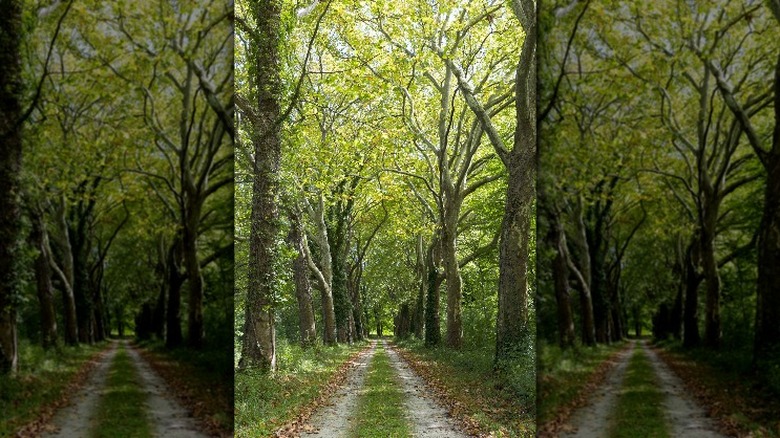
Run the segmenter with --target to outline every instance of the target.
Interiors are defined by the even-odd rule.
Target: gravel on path
[[[406,396],[406,407],[407,417],[412,425],[413,430],[416,437],[446,438],[465,438],[469,435],[462,433],[446,410],[428,395],[425,383],[392,348],[388,346],[387,341],[382,342],[388,354],[391,364],[397,371],[402,388]]]
[[[660,389],[665,395],[664,405],[667,421],[670,427],[671,435],[675,437],[698,438],[720,438],[726,436],[717,432],[714,421],[706,415],[706,411],[686,394],[684,384],[653,350],[644,341],[639,344],[653,366],[660,385]]]
[[[592,394],[590,403],[574,412],[568,422],[573,432],[563,433],[559,436],[570,438],[602,438],[607,436],[610,416],[615,408],[618,396],[629,360],[636,345],[632,345],[618,354],[616,366],[609,372],[609,376],[596,392]]]
[[[343,386],[331,397],[330,404],[318,410],[308,421],[314,432],[303,432],[301,436],[312,437],[329,438],[346,437],[350,431],[353,419],[357,414],[357,400],[363,389],[363,384],[371,360],[376,350],[377,342],[373,341],[370,349],[360,354],[355,360],[355,366]]]
[[[48,438],[69,438],[89,436],[92,427],[95,421],[95,414],[101,396],[105,389],[109,369],[118,350],[118,342],[113,342],[108,352],[100,357],[100,361],[81,390],[72,397],[69,405],[61,409],[55,414],[50,423],[55,427],[56,431],[44,433],[41,437]]]

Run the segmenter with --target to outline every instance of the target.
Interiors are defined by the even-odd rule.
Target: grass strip
[[[659,389],[658,380],[653,367],[648,358],[641,348],[636,348],[628,364],[616,407],[611,420],[609,434],[610,438],[665,438],[671,436],[665,416],[663,404],[664,394]]]
[[[23,435],[34,435],[40,433],[41,429],[58,408],[67,404],[68,398],[87,378],[91,369],[96,365],[96,359],[105,347],[104,343],[91,346],[63,347],[46,351],[40,346],[21,339],[19,346],[19,371],[12,375],[0,375],[0,436],[13,436],[19,433]]]
[[[110,367],[105,391],[100,400],[97,410],[97,423],[92,427],[92,438],[111,438],[115,437],[136,438],[144,438],[151,437],[152,433],[145,407],[147,395],[142,389],[139,380],[139,374],[124,346],[120,346]]]
[[[364,383],[364,388],[358,399],[358,412],[355,423],[350,433],[351,437],[361,438],[408,437],[413,436],[407,419],[405,415],[405,396],[398,382],[398,377],[383,346],[379,345],[370,363]]]
[[[277,345],[277,372],[273,374],[266,374],[254,369],[235,370],[235,437],[265,437],[274,435],[276,431],[284,426],[291,430],[285,432],[295,433],[296,428],[335,390],[346,375],[349,368],[347,361],[365,347],[367,343],[331,346],[316,345],[305,349],[296,344],[292,344],[280,339]]]

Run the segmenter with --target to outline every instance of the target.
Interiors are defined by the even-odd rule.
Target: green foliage
[[[352,354],[362,348],[365,344],[356,344],[351,346],[341,345],[333,347],[325,347],[319,344],[305,350],[298,345],[279,338],[277,346],[278,373],[271,375],[260,373],[255,370],[235,371],[235,436],[242,437],[269,436],[279,427],[295,418],[302,408],[316,397],[339,366]]]
[[[560,407],[567,405],[572,402],[575,398],[583,396],[582,391],[587,380],[601,363],[617,350],[623,347],[623,344],[601,345],[594,347],[586,347],[578,346],[572,349],[561,350],[557,345],[540,341],[537,354],[538,372],[540,376],[538,391],[538,397],[537,420],[541,423],[552,420]]]

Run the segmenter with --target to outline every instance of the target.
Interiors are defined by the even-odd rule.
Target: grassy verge
[[[296,344],[289,344],[280,339],[277,345],[277,361],[278,371],[272,375],[266,375],[254,370],[236,370],[235,375],[235,437],[263,437],[272,435],[277,429],[316,408],[319,398],[336,386],[337,373],[346,371],[345,362],[364,347],[366,343],[361,343],[350,346],[344,345],[329,347],[318,345],[305,349]]]
[[[139,351],[156,372],[164,379],[173,390],[178,400],[191,411],[203,426],[212,434],[224,437],[233,437],[233,372],[232,353],[221,345],[207,346],[199,350],[183,347],[168,351],[161,342],[146,342]]]
[[[628,362],[624,379],[610,426],[609,438],[666,438],[670,436],[668,426],[665,419],[663,405],[664,394],[658,388],[657,378],[652,365],[641,348],[637,348]]]
[[[767,384],[767,377],[756,373],[752,367],[750,350],[735,348],[725,348],[714,350],[706,348],[684,349],[679,342],[664,342],[660,352],[661,357],[685,383],[686,388],[708,411],[709,415],[716,419],[722,432],[731,436],[780,437],[780,397]]]
[[[591,389],[597,387],[604,379],[607,372],[614,365],[608,360],[624,348],[625,344],[620,343],[609,345],[598,345],[594,347],[586,347],[578,346],[572,349],[562,350],[556,345],[540,344],[538,356],[538,367],[539,379],[538,392],[539,396],[537,413],[540,431],[540,436],[557,436],[557,427],[568,418],[572,411],[586,402]]]
[[[67,402],[66,398],[87,376],[92,364],[89,360],[104,348],[105,343],[92,346],[62,347],[56,350],[44,351],[40,346],[31,344],[25,340],[21,340],[19,346],[19,371],[13,376],[0,376],[0,436],[10,436],[25,425],[27,429],[36,430],[39,425],[47,421],[57,408]]]
[[[411,430],[405,415],[404,394],[397,381],[396,373],[384,348],[380,345],[371,360],[364,385],[365,391],[358,399],[358,414],[353,429],[349,436],[357,438],[412,437]]]
[[[96,438],[111,438],[115,437],[142,438],[152,437],[152,433],[145,408],[145,403],[147,395],[141,388],[138,372],[124,347],[120,347],[110,367],[105,391],[100,400],[97,410],[97,422],[93,427],[91,437]]]
[[[533,386],[535,379],[533,357],[528,357],[528,366],[524,366],[518,361],[514,364],[508,363],[504,366],[510,372],[498,373],[493,370],[493,348],[456,351],[444,348],[427,349],[418,339],[398,342],[399,352],[417,373],[423,377],[431,388],[439,397],[440,401],[460,423],[461,427],[471,434],[508,437],[533,436],[535,429],[533,393],[522,389],[527,386]],[[531,383],[525,385],[520,380],[526,380]]]

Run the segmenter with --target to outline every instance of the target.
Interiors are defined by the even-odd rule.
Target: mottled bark
[[[52,273],[47,252],[49,247],[47,235],[40,215],[33,214],[31,240],[34,246],[39,252],[35,260],[34,265],[37,289],[37,294],[40,307],[41,329],[41,338],[42,346],[46,349],[57,346],[58,340],[57,328],[52,281],[51,277]]]
[[[684,262],[685,268],[684,270],[685,294],[683,314],[683,345],[686,347],[694,347],[700,345],[700,337],[698,323],[698,289],[703,277],[697,272],[698,258],[698,242],[695,238],[687,248]]]
[[[498,302],[496,330],[496,357],[497,361],[519,350],[527,322],[527,272],[530,248],[529,243],[532,206],[535,197],[536,141],[536,17],[534,3],[529,1],[513,1],[513,9],[525,32],[525,38],[516,72],[515,97],[516,124],[513,149],[503,159],[509,174],[500,239]]]
[[[329,227],[327,236],[329,241],[331,260],[331,265],[333,274],[331,287],[332,291],[337,335],[337,341],[341,343],[345,343],[349,341],[349,319],[352,312],[352,305],[347,289],[347,276],[345,258],[346,250],[345,233],[343,221],[346,220],[342,217],[332,219],[336,223]]]
[[[710,347],[714,348],[719,346],[722,334],[721,330],[720,311],[720,300],[721,282],[715,257],[714,240],[714,228],[715,224],[713,220],[712,229],[703,230],[702,234],[701,251],[701,258],[703,269],[706,292],[705,319],[705,344]]]
[[[436,246],[439,244],[435,238],[427,250],[426,263],[427,270],[426,279],[426,284],[427,290],[426,294],[425,317],[425,345],[430,347],[441,345],[441,331],[439,310],[440,290],[439,272],[437,268]]]
[[[200,201],[193,201],[197,205],[192,205],[186,211],[186,225],[183,232],[183,257],[188,289],[188,325],[187,342],[190,347],[198,348],[202,346],[205,335],[204,329],[203,312],[204,286],[198,254],[197,245],[198,229],[201,214]]]
[[[168,257],[168,276],[167,285],[168,289],[166,311],[166,334],[165,343],[168,348],[174,348],[180,346],[183,341],[180,312],[181,312],[181,289],[184,281],[184,277],[181,272],[180,259],[181,261],[179,236],[177,236],[169,250]]]
[[[311,285],[309,279],[309,270],[303,245],[304,244],[302,224],[297,214],[292,213],[290,216],[291,227],[288,235],[288,242],[298,253],[293,262],[293,272],[298,310],[300,341],[303,346],[307,346],[313,343],[316,339],[316,331],[314,313],[312,304]]]
[[[446,345],[451,348],[458,349],[462,347],[463,341],[463,327],[461,306],[462,296],[462,279],[460,274],[460,270],[457,258],[456,235],[456,231],[457,223],[450,226],[446,226],[442,234],[442,256],[446,282],[447,306],[446,335]]]
[[[71,239],[71,246],[73,253],[73,291],[76,308],[78,331],[78,339],[80,343],[86,343],[90,344],[94,343],[94,308],[93,304],[92,293],[89,282],[89,274],[87,261],[88,253],[86,234],[86,224],[87,220],[86,216],[77,215],[72,222],[74,224],[69,231],[69,235]]]
[[[504,217],[502,222],[499,265],[498,309],[496,325],[496,360],[503,358],[513,351],[519,349],[527,322],[527,269],[529,258],[529,245],[530,225],[535,189],[534,184],[535,134],[517,134],[525,139],[519,139],[508,160],[509,175]]]
[[[324,199],[320,195],[316,208],[307,203],[308,210],[316,229],[314,235],[319,251],[319,266],[315,263],[308,245],[308,240],[305,233],[302,247],[305,253],[308,264],[317,281],[317,286],[321,294],[321,307],[323,315],[323,342],[327,345],[332,345],[336,343],[336,321],[332,288],[332,282],[333,276],[331,250],[327,236],[327,228],[324,218]]]
[[[553,278],[557,313],[558,340],[560,348],[564,349],[573,347],[576,335],[575,336],[574,324],[572,314],[568,277],[568,270],[564,254],[556,250],[552,263],[552,274]],[[551,247],[556,248],[561,244],[560,240],[563,235],[563,231],[562,226],[558,223],[552,224],[551,222],[547,238],[547,244]]]
[[[273,287],[275,275],[273,263],[276,251],[275,239],[278,232],[278,211],[276,197],[279,185],[278,174],[281,159],[280,110],[281,83],[279,53],[281,18],[281,6],[279,0],[260,0],[251,8],[256,24],[257,37],[250,53],[256,96],[256,119],[252,120],[254,131],[252,139],[255,159],[253,176],[252,203],[250,221],[248,289],[244,332],[240,367],[256,366],[265,371],[273,371],[276,367],[276,354],[273,300]]]

